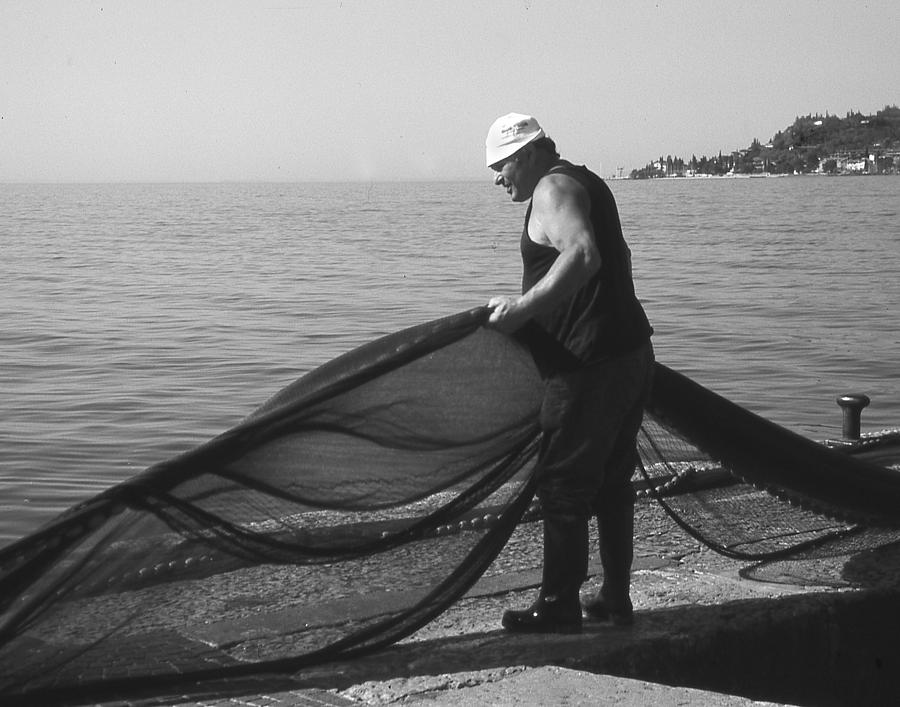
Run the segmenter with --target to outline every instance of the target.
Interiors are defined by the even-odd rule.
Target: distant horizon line
[[[482,182],[491,185],[491,178],[489,175],[481,178],[471,177],[448,178],[444,179],[432,178],[393,178],[363,179],[298,179],[294,180],[270,179],[174,180],[61,180],[44,179],[38,180],[0,180],[0,186],[21,185],[142,185],[215,184],[360,184],[387,183],[437,183]]]
[[[273,180],[254,179],[248,180],[174,180],[170,181],[154,180],[85,181],[65,180],[0,181],[0,187],[9,186],[137,186],[160,185],[172,186],[183,185],[249,185],[253,184],[268,185],[326,184],[341,185],[406,184],[482,183],[488,186],[493,186],[492,181],[488,178],[402,179],[347,180],[329,179]],[[599,175],[605,181],[655,182],[660,181],[703,181],[709,179],[727,179],[761,177],[861,176],[859,175],[821,175],[816,173],[800,174],[764,174],[683,175],[677,175],[647,179],[633,178],[629,176]]]

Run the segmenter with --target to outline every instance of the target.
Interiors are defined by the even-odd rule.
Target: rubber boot
[[[546,515],[544,519],[544,560],[541,590],[535,603],[525,610],[508,610],[503,614],[502,627],[512,632],[549,633],[580,633],[582,629],[582,614],[579,597],[579,590],[586,577],[588,549],[588,524],[586,518],[566,515]]]
[[[615,625],[624,626],[633,624],[633,607],[630,598],[630,578],[633,555],[634,501],[615,505],[607,504],[599,511],[596,517],[600,540],[600,556],[603,573],[603,580],[599,592],[594,596],[583,601],[582,605],[588,617],[599,620],[611,620]]]

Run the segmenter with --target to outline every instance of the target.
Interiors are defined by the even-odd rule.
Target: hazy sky
[[[746,147],[755,136],[764,141],[805,113],[872,112],[900,101],[900,4],[895,0],[646,2],[642,1],[458,0],[282,0],[178,2],[104,2],[0,0],[0,181],[122,181],[345,180],[488,178],[483,161],[483,136],[496,116],[511,111],[535,114],[567,157],[609,175],[620,165],[630,171],[661,155],[711,154]]]

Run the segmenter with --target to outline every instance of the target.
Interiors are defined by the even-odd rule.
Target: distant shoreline
[[[615,176],[603,177],[608,181],[631,181],[640,182],[722,179],[732,179],[805,178],[874,178],[878,177],[897,178],[899,174],[842,173],[833,174],[810,172],[811,173],[789,174],[768,173],[711,175],[707,174],[667,176],[643,178],[637,178],[629,176],[619,177]]]

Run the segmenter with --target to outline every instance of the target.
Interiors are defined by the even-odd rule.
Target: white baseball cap
[[[545,136],[544,131],[534,117],[517,113],[510,113],[499,118],[491,125],[485,142],[486,156],[486,163],[488,167],[509,157],[530,142]]]

